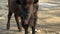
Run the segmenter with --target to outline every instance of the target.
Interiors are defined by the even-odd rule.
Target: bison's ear
[[[33,4],[34,3],[35,4],[36,2],[37,4],[39,0],[34,0]]]

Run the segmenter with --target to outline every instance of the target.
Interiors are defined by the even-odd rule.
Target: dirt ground
[[[39,2],[39,8],[37,16],[38,14],[38,18],[36,28],[36,34],[60,34],[60,0],[48,0],[50,1],[45,0],[48,1],[44,3],[44,0],[43,2]],[[9,31],[6,30],[7,19],[8,11],[7,4],[7,0],[0,0],[0,34],[24,34],[24,30],[21,31],[23,32],[18,32],[17,26],[13,15],[12,16],[11,20],[10,23],[11,21],[10,25],[11,23],[10,27],[11,27]],[[29,27],[29,34],[31,34],[31,29]],[[41,1],[42,0],[40,0],[40,1]]]

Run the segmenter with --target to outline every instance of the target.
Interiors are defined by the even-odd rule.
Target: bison
[[[35,29],[37,18],[38,5],[38,0],[8,0],[8,6],[9,10],[8,15],[7,28],[8,31],[10,28],[10,20],[13,13],[14,13],[15,18],[17,25],[17,26],[19,30],[20,31],[21,31],[21,27],[23,27],[25,31],[25,34],[28,34],[28,27],[31,26],[32,30],[32,34],[35,34]],[[19,22],[19,17],[21,20],[21,22]]]

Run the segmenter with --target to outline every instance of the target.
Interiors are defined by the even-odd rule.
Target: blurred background
[[[39,3],[39,5],[38,14],[37,12],[38,18],[36,28],[36,34],[60,34],[60,0],[39,0],[38,5]],[[17,26],[13,15],[12,14],[11,22],[11,24],[10,22],[11,26],[10,31],[7,31],[6,28],[7,19],[8,11],[8,5],[7,1],[9,0],[0,0],[0,34],[24,34],[22,33],[23,31],[22,32],[18,32]],[[30,34],[32,33],[30,32],[29,32]],[[31,31],[30,29],[29,31]]]

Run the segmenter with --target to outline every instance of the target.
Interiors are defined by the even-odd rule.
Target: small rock
[[[40,31],[41,33],[41,30],[35,29],[35,32],[39,33]],[[32,31],[29,32],[32,33]]]
[[[41,30],[35,29],[35,31],[38,32],[36,33],[41,32]]]
[[[32,31],[29,32],[32,33]]]
[[[0,19],[6,19],[4,17],[0,17]]]
[[[56,32],[56,34],[60,34],[59,32]]]

